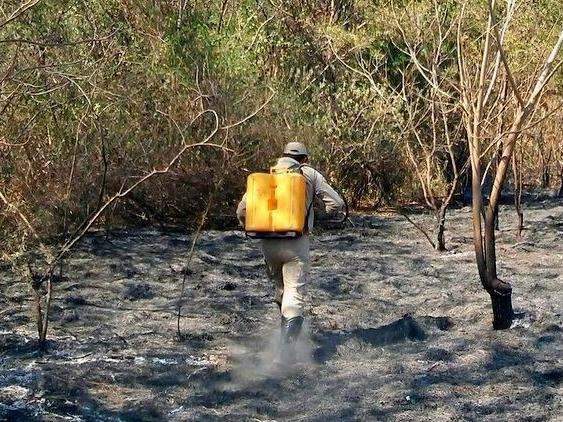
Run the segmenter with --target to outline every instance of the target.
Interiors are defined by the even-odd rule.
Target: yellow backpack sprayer
[[[306,222],[311,206],[307,207],[307,188],[306,181],[299,166],[279,170],[271,167],[270,173],[254,173],[249,175],[247,179],[247,196],[245,229],[247,236],[255,238],[293,238],[302,235],[306,228]]]

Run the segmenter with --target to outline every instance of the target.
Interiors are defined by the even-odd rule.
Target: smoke
[[[310,337],[310,326],[305,320],[301,334],[294,345],[292,363],[284,363],[281,358],[281,339],[279,326],[267,328],[252,340],[241,344],[233,344],[230,349],[233,364],[231,374],[232,386],[242,387],[269,379],[280,379],[303,370],[313,365],[312,353],[313,349]]]

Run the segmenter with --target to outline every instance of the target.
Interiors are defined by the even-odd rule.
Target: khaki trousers
[[[303,315],[303,290],[307,281],[310,264],[309,253],[309,239],[307,234],[295,239],[262,239],[262,250],[265,258],[268,276],[275,283],[276,293],[275,300],[281,308],[282,315],[286,318],[291,318]]]

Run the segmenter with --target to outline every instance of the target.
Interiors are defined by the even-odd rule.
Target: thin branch
[[[4,203],[7,207],[12,209],[24,223],[28,228],[32,234],[36,239],[40,239],[37,233],[27,218],[23,213],[17,206],[10,202],[8,200],[4,194],[0,191],[0,198]]]
[[[213,197],[215,192],[212,192],[208,199],[207,205],[204,211],[201,216],[200,222],[195,233],[194,232],[187,260],[183,273],[180,296],[178,300],[177,313],[177,335],[180,340],[182,338],[181,333],[180,324],[182,315],[182,311],[183,303],[185,292],[185,288],[187,277],[189,273],[189,267],[195,253],[195,246],[200,236],[203,227],[205,223],[213,202]],[[218,189],[220,183],[215,184],[215,190]]]
[[[49,43],[21,38],[14,38],[0,39],[0,43],[29,44],[44,47],[63,47],[72,46],[97,42],[103,41],[108,39],[114,36],[118,31],[116,30],[107,35],[96,38],[90,38],[74,41],[63,42]]]
[[[250,119],[260,112],[268,103],[272,100],[276,93],[271,87],[267,87],[271,92],[271,94],[269,98],[258,108],[252,113],[248,115],[244,118],[235,123],[224,126],[219,129],[224,130],[226,130],[242,124]]]
[[[8,17],[5,21],[0,23],[0,28],[4,27],[5,26],[22,15],[42,0],[31,0],[26,3],[23,4]]]
[[[435,243],[433,242],[428,233],[425,229],[413,220],[405,213],[398,208],[394,209],[394,211],[402,216],[409,222],[424,235],[433,248],[435,249],[436,247]]]
[[[535,86],[527,102],[526,107],[529,107],[535,104],[536,101],[545,86],[549,81],[554,74],[554,73],[561,65],[563,61],[561,61],[554,66],[553,63],[559,52],[563,44],[563,28],[559,35],[558,40],[554,46],[547,59],[543,66],[543,68]]]
[[[115,201],[124,197],[133,191],[140,185],[154,176],[167,173],[172,166],[176,163],[189,148],[202,147],[208,147],[219,148],[225,150],[230,150],[221,145],[211,143],[207,142],[218,132],[218,116],[214,110],[207,110],[197,115],[192,121],[192,123],[205,113],[212,113],[215,118],[215,127],[211,133],[206,137],[204,141],[197,143],[184,145],[178,153],[170,160],[166,166],[160,169],[154,169],[134,183],[126,189],[122,188],[104,203],[87,221],[74,237],[68,240],[61,248],[55,258],[50,264],[50,268],[75,245],[74,244],[80,240],[88,230],[106,209]]]
[[[500,34],[497,26],[497,22],[495,14],[493,9],[494,5],[492,1],[490,0],[486,3],[488,3],[490,18],[493,24],[492,27],[494,31],[495,35],[495,39],[497,46],[499,55],[505,69],[507,78],[515,95],[520,106],[523,107],[524,103],[514,79],[508,63],[502,42],[503,37]]]
[[[247,48],[247,51],[249,51],[253,48],[255,43],[257,40],[258,36],[265,25],[266,25],[276,16],[274,15],[271,16],[263,22],[260,25],[257,29],[253,38],[250,44]]]

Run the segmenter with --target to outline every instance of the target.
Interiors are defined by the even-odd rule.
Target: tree
[[[407,116],[404,136],[403,140],[409,161],[412,166],[422,190],[426,206],[433,212],[435,220],[434,237],[429,243],[438,251],[446,251],[444,234],[447,210],[457,189],[461,171],[456,153],[461,125],[455,105],[443,104],[435,92],[430,92],[428,97],[416,91],[409,96],[406,92],[415,88],[404,79],[402,95]]]
[[[459,72],[459,87],[464,114],[464,121],[469,143],[472,177],[472,214],[474,245],[479,276],[483,287],[490,294],[493,312],[493,328],[498,329],[510,328],[514,316],[511,302],[512,286],[498,277],[494,220],[503,187],[516,144],[523,130],[530,120],[541,96],[549,81],[561,65],[561,61],[556,63],[556,59],[563,43],[563,29],[559,34],[558,38],[547,58],[538,71],[531,89],[527,89],[524,83],[517,85],[503,45],[504,38],[514,12],[515,2],[509,2],[503,22],[497,20],[494,0],[488,2],[488,17],[481,46],[481,61],[473,64],[469,58],[467,43],[463,33],[464,8],[460,14],[457,35],[457,53]],[[501,157],[495,172],[488,205],[484,205],[481,182],[483,153],[490,147],[484,148],[485,130],[491,126],[490,117],[500,110],[503,114],[511,111],[509,130],[494,137],[489,146],[493,146],[502,141]],[[493,98],[499,72],[504,72],[511,88],[511,96],[505,99],[498,95]]]
[[[434,248],[439,251],[446,250],[444,235],[447,210],[458,187],[458,183],[465,166],[460,165],[459,147],[462,124],[459,104],[453,96],[443,95],[450,88],[448,74],[453,64],[451,53],[446,46],[454,23],[447,23],[447,15],[440,12],[438,5],[434,2],[434,8],[424,17],[414,13],[405,12],[405,18],[410,21],[408,27],[413,30],[407,36],[403,22],[395,21],[395,29],[401,33],[400,43],[396,43],[397,48],[412,59],[400,73],[402,77],[399,95],[403,101],[406,126],[405,124],[403,140],[409,161],[412,166],[422,190],[426,206],[433,212],[435,218],[434,241],[421,229]],[[424,20],[424,24],[414,22],[415,19]]]
[[[530,67],[521,67],[516,78],[504,47],[509,27],[516,12],[516,3],[512,0],[507,2],[503,18],[499,21],[497,17],[497,6],[494,0],[487,1],[486,26],[475,26],[475,21],[468,16],[468,8],[472,5],[469,1],[462,4],[456,15],[451,14],[450,5],[439,3],[435,0],[432,5],[438,15],[450,16],[450,21],[440,21],[439,33],[454,36],[457,72],[449,77],[450,83],[449,89],[445,90],[433,77],[432,68],[425,65],[421,56],[424,51],[411,46],[408,50],[409,55],[426,83],[445,98],[457,100],[462,110],[463,122],[468,142],[471,170],[473,240],[479,276],[482,286],[490,295],[493,312],[493,328],[498,329],[510,328],[513,317],[511,284],[498,278],[495,231],[495,222],[501,193],[517,142],[532,120],[538,102],[547,85],[563,62],[555,62],[563,42],[563,30],[559,33],[558,38],[547,57],[539,67],[533,78],[526,77]],[[485,203],[483,182],[488,171],[493,181],[488,203]],[[483,13],[478,4],[477,10],[471,9],[473,13]],[[451,31],[452,21],[456,22],[457,30]],[[451,44],[444,42],[441,48],[449,48]],[[474,35],[477,30],[481,32],[479,38]],[[490,165],[498,159],[497,166]]]

